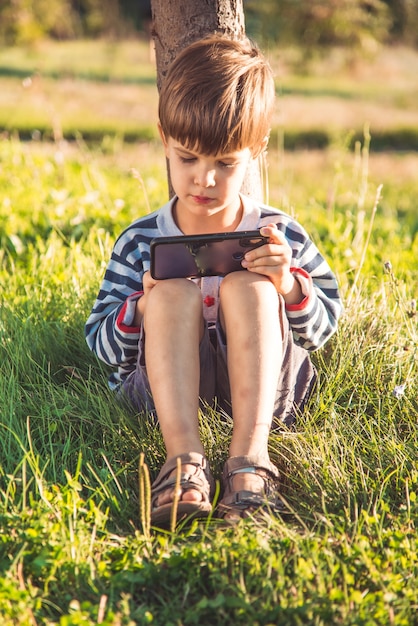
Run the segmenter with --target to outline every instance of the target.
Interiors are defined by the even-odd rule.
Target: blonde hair
[[[236,41],[217,35],[194,42],[180,52],[170,67],[162,85],[159,102],[159,119],[163,132],[191,150],[195,149],[204,154],[219,154],[249,148],[256,153],[269,134],[274,105],[275,93],[273,73],[266,59],[256,46],[247,39]]]

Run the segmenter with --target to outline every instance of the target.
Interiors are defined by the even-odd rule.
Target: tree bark
[[[155,46],[157,74],[157,86],[159,91],[169,66],[180,51],[193,42],[211,34],[222,33],[233,39],[240,39],[245,37],[245,23],[243,7],[243,0],[151,0],[152,22],[152,35]],[[262,159],[252,162],[246,174],[241,192],[262,202],[263,197],[260,168]],[[169,196],[173,196],[168,166],[167,167]]]

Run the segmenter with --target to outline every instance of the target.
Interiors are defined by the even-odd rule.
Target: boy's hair
[[[247,39],[237,41],[216,35],[194,42],[180,52],[170,67],[162,85],[159,101],[159,118],[162,129],[166,137],[171,137],[189,149],[208,155],[214,155],[249,148],[255,153],[269,134],[275,98],[274,78],[270,66],[258,48]]]

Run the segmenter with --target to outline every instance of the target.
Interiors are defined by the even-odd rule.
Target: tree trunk
[[[159,91],[169,66],[180,51],[196,40],[215,33],[222,33],[233,39],[240,39],[245,37],[245,24],[243,6],[243,0],[151,0],[152,22],[152,34],[155,46],[157,73],[157,86]],[[251,163],[246,175],[241,192],[261,201],[263,197],[260,171],[262,159]],[[173,194],[169,172],[167,168],[169,191],[170,198]]]

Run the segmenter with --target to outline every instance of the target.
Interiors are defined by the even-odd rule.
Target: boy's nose
[[[215,169],[202,169],[195,174],[194,183],[199,186],[206,188],[215,186]]]

